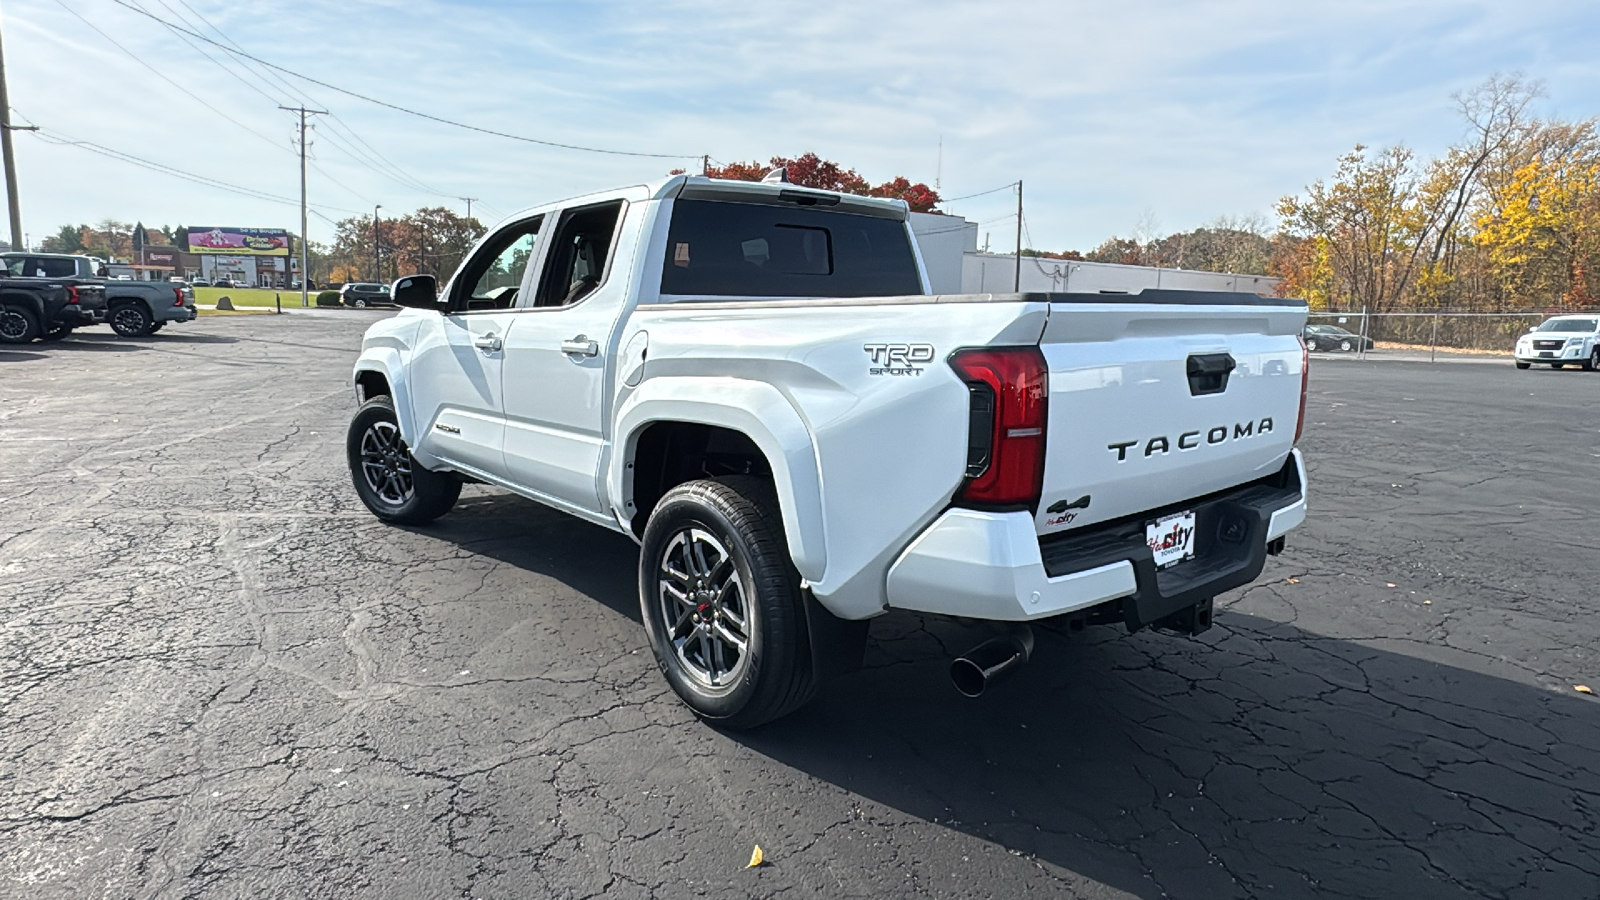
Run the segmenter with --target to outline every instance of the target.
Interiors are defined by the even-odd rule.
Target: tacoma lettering
[[[1193,450],[1202,446],[1200,430],[1182,432],[1174,441],[1165,435],[1158,435],[1142,441],[1135,440],[1108,444],[1107,449],[1116,454],[1118,463],[1127,461],[1129,448],[1143,445],[1143,456],[1148,457],[1171,453],[1174,443],[1179,451]],[[1214,426],[1204,432],[1204,443],[1210,446],[1269,434],[1274,431],[1274,422],[1270,416],[1256,420],[1233,424],[1231,431],[1227,425]]]

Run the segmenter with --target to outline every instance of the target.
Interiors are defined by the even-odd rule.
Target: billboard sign
[[[193,227],[188,230],[188,252],[195,254],[216,254],[260,256],[290,256],[290,237],[288,231],[281,229],[236,228],[229,227],[211,228]]]

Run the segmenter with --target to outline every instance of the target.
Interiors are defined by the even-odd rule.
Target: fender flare
[[[43,298],[34,294],[24,292],[8,291],[0,295],[0,305],[13,305],[25,308],[36,314],[40,321],[41,327],[48,327],[49,323]]]
[[[704,376],[672,376],[646,380],[618,409],[615,432],[618,451],[612,455],[607,472],[607,487],[614,514],[624,526],[634,518],[631,463],[637,451],[638,438],[649,425],[659,422],[679,422],[708,425],[740,432],[750,438],[766,457],[772,469],[791,560],[802,577],[812,582],[822,579],[827,561],[820,469],[810,431],[790,400],[770,384],[735,378]]]
[[[408,446],[415,447],[417,443],[416,427],[413,421],[409,387],[404,374],[406,370],[397,349],[389,347],[373,347],[363,351],[354,365],[350,380],[351,391],[360,397],[357,380],[363,372],[374,372],[383,376],[388,384],[402,438]]]

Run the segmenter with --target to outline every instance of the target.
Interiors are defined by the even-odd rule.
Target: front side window
[[[921,281],[905,223],[894,219],[812,207],[704,200],[677,200],[673,208],[660,291],[665,295],[728,297],[857,297],[921,294]]]
[[[513,308],[516,304],[521,283],[533,253],[542,217],[537,217],[505,228],[489,243],[483,246],[458,275],[452,294],[451,307],[453,311],[502,310]]]

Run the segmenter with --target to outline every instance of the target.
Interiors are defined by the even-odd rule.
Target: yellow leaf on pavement
[[[1592,695],[1594,692],[1588,685],[1575,685],[1574,690],[1581,693]]]
[[[762,849],[759,845],[755,845],[750,861],[746,868],[753,868],[762,866],[764,861],[764,857]]]

